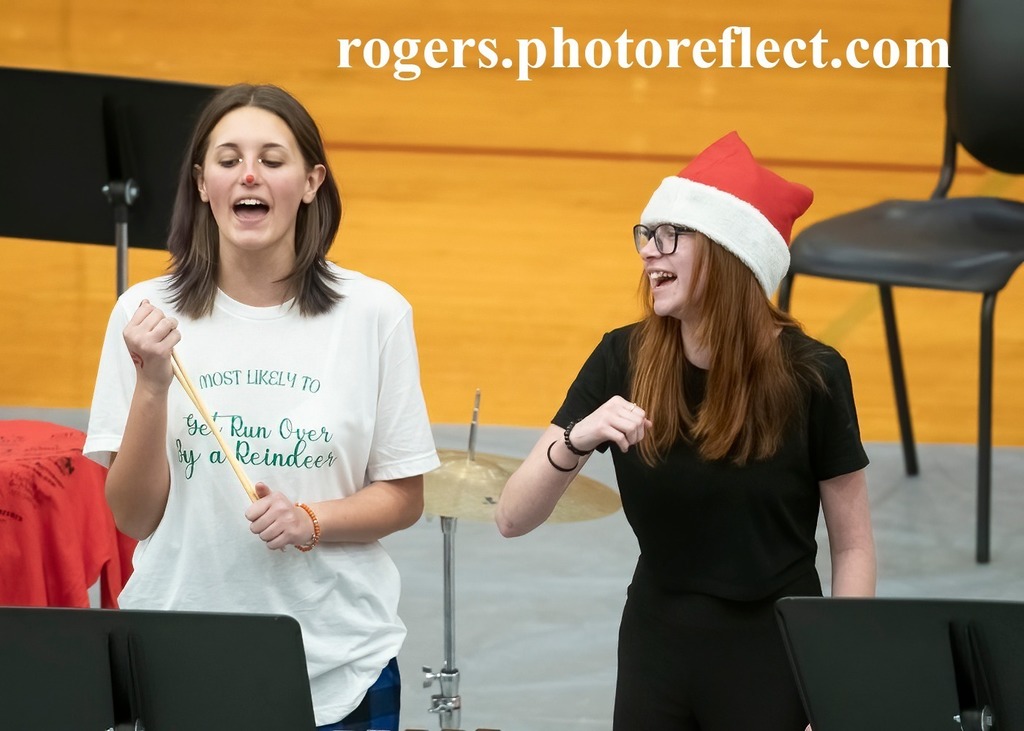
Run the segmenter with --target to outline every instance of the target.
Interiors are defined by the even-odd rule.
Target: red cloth
[[[78,430],[40,421],[1,421],[0,426],[0,605],[30,606],[89,607],[88,588],[100,580],[102,607],[117,608],[117,597],[131,573],[131,557],[136,542],[117,531],[104,494],[105,469],[81,454],[86,435]]]

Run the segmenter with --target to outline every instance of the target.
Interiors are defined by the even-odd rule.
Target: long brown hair
[[[325,258],[339,228],[342,209],[339,191],[327,161],[323,142],[318,127],[304,107],[292,96],[280,88],[272,85],[237,84],[226,88],[213,97],[200,114],[180,170],[168,244],[171,257],[171,300],[181,312],[195,319],[211,313],[216,294],[219,259],[219,231],[209,206],[200,199],[194,176],[195,165],[203,165],[212,130],[226,114],[241,107],[252,106],[271,112],[281,118],[293,133],[308,170],[319,164],[326,168],[326,176],[311,204],[301,203],[297,214],[295,239],[296,261],[292,272],[285,279],[293,288],[296,301],[303,315],[316,315],[329,311],[342,297],[332,286],[336,278],[331,271]]]
[[[645,409],[654,426],[638,446],[642,460],[651,466],[665,457],[672,445],[681,440],[694,443],[704,460],[729,459],[739,465],[773,456],[778,450],[808,386],[825,386],[814,359],[787,351],[779,329],[800,327],[797,322],[777,308],[767,297],[750,269],[729,251],[697,233],[691,288],[698,340],[709,350],[710,358],[705,397],[696,412],[687,402],[683,385],[687,365],[679,319],[655,315],[648,277],[642,277],[640,291],[646,315],[633,332],[630,344],[631,376],[631,399]]]

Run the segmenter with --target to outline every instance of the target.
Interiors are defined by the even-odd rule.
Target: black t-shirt
[[[862,469],[869,462],[861,443],[848,366],[838,352],[791,327],[781,333],[784,347],[811,354],[823,377],[826,389],[809,388],[805,396],[803,419],[794,419],[778,452],[773,457],[739,466],[728,460],[704,461],[693,444],[678,442],[663,461],[652,468],[642,462],[635,447],[624,453],[610,442],[616,474],[625,515],[640,542],[640,565],[663,591],[703,593],[727,599],[750,600],[768,597],[798,577],[813,571],[817,548],[815,537],[820,501],[819,481]],[[583,418],[616,394],[629,399],[629,339],[635,324],[607,333],[582,368],[552,422],[561,426]],[[694,408],[703,396],[707,373],[687,363],[684,381],[688,403]]]

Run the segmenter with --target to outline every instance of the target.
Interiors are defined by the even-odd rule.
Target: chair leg
[[[789,312],[794,273],[790,272],[783,278],[778,291],[778,308],[784,312]]]
[[[891,287],[887,285],[879,285],[880,296],[890,362],[891,373],[895,395],[906,473],[911,476],[917,475],[919,471],[901,353],[895,317]]]
[[[978,425],[977,510],[977,536],[976,559],[978,563],[988,563],[990,559],[991,481],[992,449],[993,349],[994,312],[996,293],[992,292],[984,294],[981,316]]]

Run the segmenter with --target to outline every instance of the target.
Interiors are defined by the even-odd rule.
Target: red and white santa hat
[[[642,213],[641,223],[650,228],[662,223],[672,223],[693,228],[729,250],[751,269],[768,296],[772,295],[788,271],[790,261],[789,244],[794,221],[807,210],[813,199],[813,192],[805,186],[790,182],[757,163],[750,150],[736,132],[731,132],[708,147],[676,175],[664,179]]]

